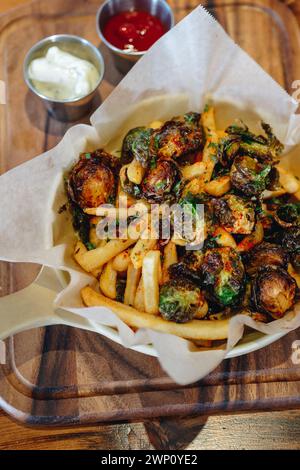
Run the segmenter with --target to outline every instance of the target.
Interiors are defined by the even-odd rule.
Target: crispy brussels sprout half
[[[268,141],[266,137],[261,135],[257,135],[251,132],[248,127],[242,120],[238,120],[237,123],[231,125],[226,128],[225,132],[229,135],[235,135],[240,137],[241,141],[250,142],[254,142],[259,143],[265,145],[269,142]]]
[[[290,259],[292,264],[296,269],[300,269],[300,227],[296,227],[298,228],[291,228],[288,230],[284,232],[282,240],[282,246],[287,250],[290,255]]]
[[[285,270],[279,267],[267,266],[260,269],[254,279],[252,286],[252,302],[255,309],[263,313],[266,313],[270,315],[275,319],[282,318],[287,311],[294,306],[296,290],[296,282]]]
[[[258,196],[266,189],[267,183],[267,178],[270,173],[271,169],[271,165],[260,163],[255,159],[248,156],[237,156],[235,159],[230,172],[231,183],[234,188],[242,193],[246,196],[252,197],[253,196]]]
[[[208,299],[214,302],[219,306],[224,307],[236,305],[243,293],[244,289],[244,280],[245,276],[244,267],[240,255],[231,248],[227,247],[208,249],[204,256],[202,266],[202,284],[206,291]]]
[[[150,139],[150,153],[152,157],[156,157],[159,159],[169,159],[171,158],[178,159],[186,155],[197,151],[203,148],[204,140],[202,129],[201,127],[196,127],[189,124],[178,121],[167,121],[161,128],[154,131]]]
[[[269,146],[271,150],[272,157],[275,158],[279,156],[283,151],[284,150],[284,146],[278,139],[274,134],[270,125],[262,121],[261,125],[264,131],[267,136],[267,141]]]
[[[261,122],[261,125],[266,134],[266,137],[261,135],[256,135],[249,131],[249,128],[241,121],[240,124],[229,126],[226,130],[227,133],[232,136],[238,136],[240,139],[240,144],[239,151],[243,153],[256,158],[267,162],[271,162],[282,153],[283,149],[283,145],[279,141],[274,135],[271,128],[268,124]]]
[[[218,160],[223,167],[226,167],[231,164],[231,163],[235,157],[238,153],[240,146],[241,139],[239,136],[231,135],[227,135],[226,137],[222,137],[219,142],[217,156]]]
[[[138,127],[129,131],[125,137],[123,141],[121,156],[121,163],[124,164],[131,162],[134,157],[137,160],[141,163],[143,167],[147,167],[149,163],[150,158],[149,153],[150,137],[153,132],[153,130],[149,128],[142,127]]]
[[[163,318],[167,320],[182,323],[192,320],[198,309],[202,306],[204,299],[200,289],[191,282],[186,280],[177,279],[179,280],[171,280],[160,288],[159,307],[159,311]]]
[[[193,218],[195,222],[195,227],[198,222],[202,223],[201,220],[199,222],[199,215],[197,211],[197,205],[204,205],[204,213],[205,231],[208,236],[214,229],[214,222],[213,209],[211,203],[211,197],[207,193],[201,192],[203,193],[193,194],[188,192],[180,199],[179,204],[181,206],[189,213],[190,213]]]
[[[98,150],[92,153],[85,153],[81,155],[79,160],[70,171],[67,182],[67,191],[69,199],[82,208],[90,208],[97,207],[103,204],[113,202],[116,194],[117,181],[116,180],[116,173],[119,166],[117,159],[102,150]]]
[[[203,255],[202,251],[198,250],[186,251],[185,255],[181,261],[170,266],[169,269],[170,277],[173,279],[177,279],[181,278],[184,280],[188,279],[197,284],[201,284],[201,267],[203,260]]]
[[[193,127],[200,127],[200,122],[201,114],[194,112],[189,112],[184,115],[184,120],[186,124],[187,125]]]
[[[272,191],[274,191],[280,188],[280,184],[279,173],[276,167],[272,166],[270,171],[266,179],[266,189]]]
[[[289,228],[296,227],[300,225],[300,204],[299,202],[297,203],[289,203],[282,205],[278,207],[275,214],[274,213],[274,217],[276,221],[281,227],[285,228]]]
[[[215,216],[223,228],[229,232],[235,234],[250,234],[254,228],[255,220],[255,214],[254,205],[247,200],[232,194],[228,194],[221,198],[212,200],[212,205]]]
[[[245,266],[247,274],[252,276],[258,271],[260,267],[265,266],[277,266],[286,269],[288,264],[288,255],[286,251],[280,246],[268,242],[264,242],[254,248],[248,253],[245,256]]]
[[[181,173],[178,167],[173,161],[165,160],[159,160],[154,167],[149,169],[144,178],[141,185],[142,196],[150,202],[155,202],[159,203],[173,201],[179,198],[181,186]]]

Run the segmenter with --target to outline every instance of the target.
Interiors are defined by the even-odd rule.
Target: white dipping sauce
[[[81,59],[54,46],[49,48],[45,57],[35,59],[29,64],[28,74],[31,81],[38,92],[50,98],[60,100],[74,100],[87,95],[95,89],[100,76],[98,70],[93,64],[86,60]]]

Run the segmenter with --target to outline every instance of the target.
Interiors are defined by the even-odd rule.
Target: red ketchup
[[[125,51],[146,51],[166,32],[164,26],[158,18],[144,11],[128,11],[115,15],[109,19],[104,28],[104,37],[114,46]]]

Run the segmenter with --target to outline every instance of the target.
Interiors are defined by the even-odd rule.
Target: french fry
[[[206,167],[204,175],[201,177],[204,179],[204,183],[207,184],[211,179],[215,165],[217,161],[218,141],[218,137],[216,133],[212,132],[208,138],[204,147],[203,154],[203,162],[205,163]]]
[[[143,232],[141,236],[133,248],[130,255],[131,260],[135,268],[137,269],[142,267],[144,257],[148,252],[156,247],[157,242],[157,238],[151,238],[151,229],[149,224],[148,226]]]
[[[300,288],[300,276],[295,270],[291,264],[289,262],[288,267],[288,272],[295,280],[298,288]]]
[[[177,250],[176,245],[173,241],[169,241],[167,245],[164,248],[164,255],[162,269],[162,283],[164,283],[168,282],[169,278],[169,274],[168,270],[171,265],[177,263],[178,261]]]
[[[128,212],[127,208],[122,208],[108,207],[98,206],[100,207],[90,208],[85,208],[84,211],[86,214],[91,215],[105,217],[121,217],[125,218],[128,214]]]
[[[91,271],[91,273],[95,278],[99,280],[103,269],[102,265],[101,267],[95,268],[95,269]],[[107,244],[107,240],[106,240],[102,239],[104,240],[99,240],[99,245],[97,245],[103,247]]]
[[[234,249],[238,248],[237,247],[235,240],[231,234],[221,227],[217,227],[213,234],[213,238],[214,236],[216,242],[219,246],[230,247]]]
[[[141,215],[149,211],[149,205],[145,202],[136,202],[129,207],[125,206],[119,207],[105,207],[101,206],[94,208],[84,208],[84,212],[89,215],[99,216],[93,219],[98,219],[98,223],[100,219],[99,215],[100,216],[105,217],[117,218],[121,219],[122,218],[126,219],[128,217],[132,216],[136,217]]]
[[[187,183],[184,188],[183,192],[183,196],[184,196],[190,193],[191,194],[198,194],[204,191],[205,184],[204,181],[203,174],[202,176],[194,178]]]
[[[85,268],[82,263],[82,259],[83,257],[88,251],[84,244],[80,241],[77,241],[75,245],[74,250],[73,256],[75,260],[80,266],[84,271],[85,269]]]
[[[99,241],[100,241],[98,237],[97,236],[96,229],[95,227],[91,227],[90,229],[89,236],[90,243],[96,247],[99,245]]]
[[[221,176],[205,184],[204,190],[209,194],[216,197],[220,197],[227,193],[230,189],[231,188],[230,177],[228,176]]]
[[[187,245],[188,243],[188,241],[187,241],[182,238],[177,237],[173,236],[171,240],[174,245],[175,243],[175,245],[183,247]]]
[[[200,161],[190,165],[188,165],[181,167],[181,171],[182,175],[185,180],[191,180],[204,174],[206,170],[206,165],[204,162]]]
[[[116,287],[117,275],[117,271],[114,270],[112,266],[112,261],[110,261],[104,266],[100,279],[100,283],[99,283],[102,293],[107,297],[114,299],[116,298]]]
[[[142,271],[142,275],[144,291],[145,312],[155,315],[159,313],[159,282],[160,262],[161,264],[160,255],[160,251],[156,250],[150,250],[145,256],[143,260]]]
[[[159,285],[162,285],[163,283],[163,275],[162,268],[161,257],[160,260],[158,268],[158,279]]]
[[[98,267],[100,268],[97,268],[91,271],[91,274],[98,280],[100,280],[100,277],[103,270],[103,267]]]
[[[140,184],[142,181],[146,170],[137,159],[133,159],[131,163],[128,165],[127,172],[128,179],[132,182],[136,184]]]
[[[284,188],[280,188],[277,190],[264,190],[262,194],[263,201],[264,200],[270,199],[272,198],[279,197],[286,193],[286,191]]]
[[[215,117],[215,111],[212,105],[207,104],[204,109],[203,113],[201,115],[201,120],[206,137],[206,141],[203,152],[203,161],[206,165],[205,177],[204,182],[208,183],[211,179],[215,164],[217,160],[218,140],[219,140],[216,128]]]
[[[142,328],[147,328],[166,333],[175,335],[184,338],[194,340],[219,340],[226,339],[228,335],[229,320],[192,320],[186,323],[177,323],[165,320],[159,316],[153,315],[138,311],[136,309],[110,299],[96,292],[90,287],[84,287],[81,291],[82,300],[87,307],[91,307],[102,306],[110,309],[123,321],[129,326],[137,329]]]
[[[153,129],[159,129],[161,126],[162,128],[163,122],[158,120],[156,121],[154,121],[150,123],[149,127]]]
[[[135,243],[136,243],[136,240],[130,239],[119,239],[117,240],[111,240],[103,247],[99,247],[93,250],[88,251],[79,255],[77,258],[74,256],[76,260],[85,271],[90,272],[97,268],[102,266],[112,259]]]
[[[208,311],[208,304],[205,299],[202,304],[199,308],[196,313],[194,317],[196,319],[201,319],[205,317]]]
[[[143,279],[141,278],[140,280],[137,288],[133,306],[139,311],[144,312],[145,310],[144,298],[144,294]]]
[[[209,104],[207,104],[204,109],[201,115],[201,120],[202,124],[206,137],[207,138],[211,136],[211,133],[216,133],[215,112],[215,110],[213,106]]]
[[[133,305],[139,281],[140,281],[141,273],[141,268],[137,269],[136,270],[131,262],[128,267],[127,273],[127,277],[126,286],[124,297],[124,303],[127,305]]]
[[[295,176],[290,173],[283,168],[279,167],[277,167],[279,174],[279,180],[281,185],[285,190],[288,193],[292,194],[297,192],[300,188],[300,183]]]
[[[130,253],[128,248],[127,250],[126,250],[119,254],[113,259],[112,264],[113,262],[113,267],[116,271],[121,272],[123,272],[127,270],[130,262]]]
[[[75,246],[74,253],[74,258],[76,262],[80,265],[82,269],[86,271],[86,270],[84,266],[84,262],[82,262],[83,255],[88,252],[88,251],[84,244],[80,241],[78,241]],[[102,267],[99,267],[92,270],[91,273],[96,279],[99,279],[99,275],[100,277],[102,271]],[[100,246],[105,246],[106,242],[106,240],[101,240],[100,242]]]
[[[129,207],[136,203],[136,199],[132,196],[126,193],[123,189],[120,182],[119,180],[118,187],[116,202],[116,207]]]
[[[264,229],[262,223],[258,221],[255,226],[254,230],[251,234],[244,237],[242,241],[238,244],[236,249],[239,252],[247,251],[251,249],[255,246],[263,241],[264,235]]]

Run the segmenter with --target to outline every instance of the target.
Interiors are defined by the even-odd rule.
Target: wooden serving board
[[[292,364],[292,345],[299,337],[299,332],[293,332],[271,346],[246,356],[226,361],[200,383],[185,388],[174,384],[161,369],[156,359],[124,348],[97,334],[67,327],[53,326],[20,333],[7,341],[7,363],[0,367],[0,405],[16,419],[32,424],[63,424],[146,419],[162,416],[181,416],[243,410],[270,410],[300,407],[300,364]],[[23,59],[28,49],[40,38],[57,33],[70,33],[83,36],[100,47],[106,61],[106,74],[95,103],[96,108],[123,78],[115,68],[110,54],[97,37],[95,26],[95,14],[101,2],[97,0],[40,0],[0,18],[0,79],[6,82],[6,105],[0,105],[0,170],[4,172],[54,146],[70,126],[54,120],[46,113],[42,103],[28,92],[22,76]],[[293,81],[300,77],[299,28],[296,19],[287,7],[276,0],[217,0],[202,2],[219,21],[238,44],[242,47],[290,93]],[[10,293],[30,284],[40,267],[29,265],[0,264],[0,280],[1,296]],[[178,21],[200,3],[196,1],[170,0]]]

